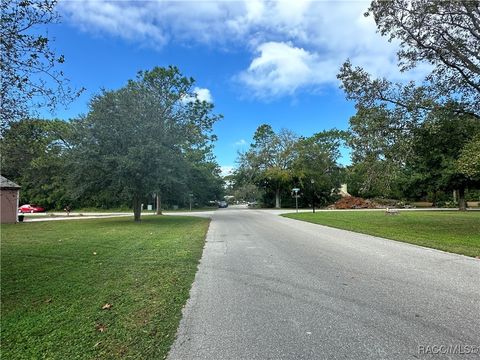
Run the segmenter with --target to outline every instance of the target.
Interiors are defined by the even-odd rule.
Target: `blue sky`
[[[73,1],[63,0],[58,7],[62,20],[60,24],[50,26],[49,33],[54,39],[54,48],[65,55],[66,61],[62,68],[74,87],[88,89],[67,109],[59,109],[55,116],[66,119],[87,113],[89,99],[102,88],[113,89],[121,87],[140,70],[145,70],[157,66],[177,65],[183,74],[195,78],[200,95],[215,104],[216,112],[224,115],[224,119],[214,126],[218,137],[215,152],[218,162],[225,170],[234,167],[237,151],[246,149],[257,126],[263,123],[271,124],[276,130],[287,128],[306,136],[325,129],[334,128],[347,129],[349,117],[354,114],[353,104],[346,101],[336,77],[339,67],[349,57],[355,65],[360,65],[376,76],[385,76],[394,80],[407,80],[422,75],[422,68],[411,74],[398,74],[395,54],[397,46],[376,33],[373,19],[362,16],[370,3],[362,1],[263,1],[257,0],[231,1]],[[342,163],[349,163],[346,154]]]

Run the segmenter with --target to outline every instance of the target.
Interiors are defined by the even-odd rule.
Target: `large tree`
[[[60,209],[69,204],[71,200],[67,184],[67,158],[71,143],[71,135],[72,131],[70,123],[59,120],[26,119],[13,123],[0,140],[1,162],[2,175],[20,184],[22,188],[21,195],[21,201],[25,203],[36,203],[51,209]]]
[[[480,180],[480,131],[468,141],[465,145],[460,151],[460,155],[457,161],[457,171],[469,178],[473,180],[476,179]]]
[[[448,0],[444,1],[428,0],[418,0],[414,1],[404,0],[374,0],[371,5],[367,14],[374,17],[379,33],[400,42],[400,48],[398,52],[399,66],[402,71],[410,70],[421,63],[428,63],[434,67],[426,79],[437,99],[442,99],[451,103],[453,99],[457,105],[457,109],[480,117],[480,2],[476,0]]]
[[[412,134],[418,125],[418,121],[413,120],[405,121],[404,112],[393,111],[381,106],[367,108],[369,107],[358,106],[358,111],[350,120],[350,135],[348,143],[352,150],[352,165],[348,168],[349,178],[355,194],[363,196],[393,196],[395,184],[401,174],[402,168],[411,152]]]
[[[0,101],[0,131],[4,131],[12,122],[36,114],[35,109],[41,107],[53,109],[59,104],[67,104],[78,95],[80,91],[74,91],[69,87],[68,82],[63,73],[58,67],[65,61],[64,56],[53,51],[50,45],[51,41],[46,34],[46,25],[57,22],[59,17],[55,9],[57,0],[1,0],[0,55],[1,84]]]
[[[239,156],[239,166],[232,177],[232,189],[239,198],[250,201],[255,201],[263,191],[264,204],[273,205],[278,208],[290,199],[292,188],[300,188],[301,197],[300,204],[323,205],[331,201],[342,180],[343,170],[338,161],[341,155],[340,149],[348,137],[346,132],[335,130],[323,131],[308,137],[299,137],[289,130],[283,129],[276,133],[270,125],[264,124],[257,128],[250,149]]]
[[[334,130],[323,131],[308,137],[301,138],[296,145],[297,155],[293,165],[295,177],[305,197],[304,203],[310,202],[314,208],[316,204],[321,205],[326,205],[332,201],[341,185],[343,178],[343,169],[338,162],[341,156],[340,148],[344,145],[348,135],[345,131]]]
[[[465,156],[463,143],[471,144],[474,139],[480,132],[480,121],[468,115],[458,116],[446,108],[437,110],[429,114],[428,118],[412,133],[412,153],[407,159],[405,166],[406,172],[410,175],[406,182],[412,189],[420,189],[432,194],[435,201],[437,191],[458,191],[459,210],[465,210],[466,206],[465,197],[465,190],[469,188],[476,188],[480,183],[480,178],[473,173],[466,173],[457,165],[462,164],[470,164],[460,157]]]
[[[388,179],[394,181],[409,156],[413,154],[414,147],[412,142],[414,131],[419,138],[421,133],[417,129],[424,129],[423,123],[437,117],[441,114],[447,114],[453,119],[480,119],[480,1],[434,1],[422,0],[414,1],[398,0],[386,1],[374,0],[365,16],[373,16],[381,34],[399,43],[398,62],[400,71],[407,71],[421,64],[428,63],[432,70],[421,83],[395,83],[385,78],[375,79],[366,71],[360,67],[356,67],[348,60],[344,63],[338,75],[347,98],[356,101],[357,114],[351,121],[353,135],[354,155],[366,144],[368,139],[372,140],[371,148],[376,149],[355,164],[360,169],[367,174],[380,174],[380,168],[387,169]],[[464,147],[468,137],[461,136],[449,138],[447,132],[439,132],[436,136],[446,136],[442,141],[448,142],[455,138],[459,143],[454,146],[455,150]],[[430,161],[431,171],[435,172],[442,168],[439,163]],[[415,156],[422,152],[417,146]],[[424,164],[429,163],[426,157]],[[452,154],[451,158],[459,157]],[[460,187],[462,182],[456,182]]]
[[[283,129],[276,134],[269,124],[262,124],[257,129],[253,137],[253,142],[248,151],[239,155],[239,167],[237,170],[236,178],[241,180],[238,185],[241,186],[242,178],[244,183],[254,183],[263,188],[268,192],[273,192],[275,200],[275,208],[281,208],[281,193],[293,178],[292,167],[295,156],[295,145],[299,137],[289,130]]]
[[[125,87],[114,91],[104,91],[93,99],[90,106],[90,111],[86,117],[78,121],[78,141],[73,153],[75,176],[78,191],[77,196],[98,191],[102,189],[109,189],[132,202],[136,221],[140,221],[141,204],[147,195],[154,193],[161,194],[162,190],[171,188],[172,183],[187,184],[190,163],[187,154],[191,151],[208,153],[211,141],[215,139],[212,133],[212,126],[220,117],[211,113],[214,105],[198,100],[193,90],[194,80],[183,76],[176,67],[162,68],[157,67],[149,71],[140,72],[135,80],[130,80]]]
[[[445,104],[455,105],[454,111],[480,118],[480,1],[443,1],[421,0],[413,1],[401,0],[383,1],[377,0],[372,2],[366,16],[373,16],[376,22],[378,31],[391,40],[398,40],[400,47],[397,53],[400,71],[408,71],[420,64],[428,63],[433,69],[420,87],[412,82],[407,84],[394,83],[386,79],[374,79],[363,69],[355,66],[348,61],[343,65],[338,76],[346,93],[347,98],[355,100],[359,104],[367,107],[380,104],[387,104],[419,112],[426,111]]]

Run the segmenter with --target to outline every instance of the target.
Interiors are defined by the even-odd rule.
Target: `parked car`
[[[221,208],[226,208],[228,207],[228,203],[225,201],[219,201],[218,203],[218,207]]]
[[[42,207],[38,205],[32,204],[26,204],[21,206],[20,206],[18,210],[21,213],[32,213],[43,212],[47,211]]]

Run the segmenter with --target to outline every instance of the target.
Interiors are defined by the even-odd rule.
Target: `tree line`
[[[148,71],[140,71],[135,80],[129,80],[125,86],[117,90],[104,90],[91,100],[87,115],[71,121],[31,119],[25,119],[11,124],[0,141],[2,156],[2,174],[22,185],[21,202],[39,203],[53,209],[60,209],[67,205],[74,207],[101,207],[106,208],[130,205],[133,209],[136,221],[140,220],[141,204],[156,198],[170,205],[184,205],[191,200],[201,205],[222,197],[223,181],[212,151],[213,143],[216,139],[211,126],[222,117],[213,113],[213,104],[198,99],[194,91],[194,80],[182,75],[177,67],[157,68]]]
[[[358,180],[358,191],[365,194],[375,195],[420,197],[429,194],[434,203],[446,193],[456,190],[460,209],[465,209],[465,193],[467,189],[479,189],[480,182],[480,1],[411,1],[403,0],[386,1],[374,0],[365,16],[373,16],[380,34],[399,43],[400,48],[397,54],[399,70],[403,72],[414,69],[420,64],[427,64],[431,70],[422,82],[395,83],[386,78],[374,78],[366,71],[346,60],[338,75],[347,98],[355,102],[357,113],[350,121],[353,167],[349,170]]]
[[[467,199],[480,201],[480,172],[478,168],[480,125],[478,120],[467,115],[452,114],[447,106],[431,112],[422,122],[406,131],[390,127],[388,113],[382,108],[361,109],[350,119],[348,131],[332,129],[320,132],[308,137],[300,136],[285,128],[275,132],[271,125],[263,124],[258,127],[248,150],[238,155],[236,170],[227,178],[228,190],[239,201],[258,202],[267,207],[291,207],[295,205],[294,187],[300,189],[299,205],[305,207],[325,206],[339,199],[341,184],[346,183],[351,195],[381,200],[394,199],[406,202],[424,200],[432,201],[435,206],[442,206],[448,202],[452,204],[455,191],[456,205],[465,210]],[[350,165],[342,165],[341,149],[349,149],[352,161]]]
[[[333,201],[340,182],[347,182],[353,195],[414,199],[429,197],[436,204],[451,198],[452,191],[456,191],[460,209],[465,209],[466,196],[475,196],[480,184],[480,1],[374,0],[365,15],[373,17],[380,34],[399,44],[398,65],[401,72],[412,70],[420,64],[427,64],[431,70],[422,82],[394,82],[386,78],[376,78],[347,59],[337,75],[348,100],[355,102],[356,114],[350,119],[348,131],[326,130],[309,137],[301,137],[287,130],[276,132],[267,124],[260,126],[255,133],[249,150],[239,156],[237,171],[229,179],[230,189],[243,199],[262,199],[265,205],[280,207],[293,201],[290,192],[293,187],[301,187],[303,205],[321,205]],[[212,126],[221,116],[213,114],[213,105],[198,100],[192,90],[193,80],[182,75],[176,67],[158,68],[143,72],[121,89],[104,91],[92,98],[88,115],[71,121],[27,119],[36,107],[54,107],[59,103],[67,103],[79,93],[70,88],[62,72],[55,69],[65,61],[50,49],[48,37],[40,33],[38,27],[58,20],[54,0],[2,1],[0,48],[2,77],[1,92],[1,174],[22,184],[23,201],[39,202],[53,208],[61,208],[67,203],[77,206],[116,206],[131,203],[138,221],[140,204],[151,195],[171,204],[194,195],[199,204],[222,194],[222,179],[212,153]],[[352,164],[345,167],[339,163],[341,147],[351,147]]]
[[[283,206],[291,206],[295,201],[293,197],[292,189],[297,187],[301,189],[299,201],[300,206],[324,206],[336,198],[336,189],[340,187],[344,173],[343,168],[339,163],[341,146],[346,142],[348,133],[337,130],[333,130],[320,132],[310,137],[301,137],[289,130],[285,129],[275,132],[271,126],[266,123],[258,127],[253,137],[253,141],[248,151],[240,154],[237,160],[238,166],[232,175],[227,177],[231,192],[237,199],[252,202],[259,201],[262,205],[279,208]]]
[[[184,205],[190,201],[201,204],[221,197],[223,189],[220,171],[212,152],[213,143],[216,139],[211,126],[222,117],[213,113],[213,104],[199,101],[193,90],[194,80],[183,76],[177,67],[157,68],[139,73],[137,77],[118,90],[104,90],[92,99],[86,116],[68,121],[38,119],[38,109],[54,109],[59,105],[67,105],[84,90],[72,88],[61,67],[66,58],[52,49],[45,25],[60,22],[60,16],[56,9],[57,0],[1,0],[0,58],[1,73],[0,122],[1,170],[3,175],[22,185],[21,201],[41,204],[52,209],[60,209],[67,205],[75,207],[107,207],[133,205],[135,219],[139,221],[141,204],[156,198],[159,209],[162,203]]]
[[[77,89],[72,87],[68,79],[60,68],[65,61],[65,56],[57,53],[52,49],[46,26],[60,21],[60,15],[56,10],[57,0],[2,0],[0,4],[0,69],[1,73],[0,96],[0,134],[15,122],[37,114],[39,109],[47,108],[52,111],[59,105],[67,105],[84,91],[84,88]]]
[[[452,198],[452,192],[456,191],[459,209],[466,209],[466,194],[478,200],[480,179],[480,1],[420,1],[396,0],[388,1],[374,0],[364,16],[373,16],[378,32],[399,44],[398,65],[401,72],[412,70],[420,64],[429,64],[431,71],[422,82],[394,82],[386,78],[375,78],[364,69],[353,64],[348,60],[343,64],[337,76],[348,100],[355,101],[356,113],[350,120],[347,133],[340,134],[335,130],[336,144],[344,140],[352,155],[350,166],[343,167],[338,164],[338,145],[325,154],[326,143],[318,144],[319,137],[332,132],[324,132],[308,138],[297,138],[284,129],[277,135],[267,125],[258,128],[249,151],[239,156],[239,169],[231,179],[233,190],[254,190],[270,205],[269,194],[275,194],[275,206],[279,206],[280,194],[288,195],[288,189],[299,186],[314,192],[323,189],[323,199],[331,198],[340,181],[348,183],[350,193],[366,197],[386,197],[400,199],[419,199],[427,197],[436,204]],[[331,180],[316,183],[311,170]],[[316,157],[326,156],[329,160],[322,163]],[[257,169],[247,176],[257,162]],[[308,176],[313,182],[308,186]]]

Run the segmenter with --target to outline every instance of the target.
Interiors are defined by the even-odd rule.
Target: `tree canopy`
[[[139,72],[136,80],[130,80],[126,86],[118,90],[110,91],[105,90],[91,101],[90,110],[86,117],[77,121],[78,141],[73,152],[79,197],[82,193],[94,192],[104,188],[111,189],[118,195],[132,200],[136,220],[140,220],[140,208],[142,199],[150,193],[160,194],[163,190],[177,186],[184,187],[188,186],[188,175],[216,177],[215,171],[216,165],[209,156],[211,152],[211,142],[216,139],[212,133],[212,126],[221,116],[212,114],[213,104],[199,101],[193,91],[194,80],[183,76],[177,67],[161,68],[157,67],[149,71]],[[204,172],[207,167],[211,172]]]
[[[183,76],[177,67],[158,68],[140,72],[135,80],[131,80],[122,88],[115,90],[104,90],[90,101],[90,110],[86,116],[71,121],[26,119],[12,123],[0,140],[2,155],[2,174],[22,185],[22,201],[38,203],[50,209],[62,209],[67,205],[89,207],[111,207],[133,204],[135,219],[139,221],[141,204],[156,197],[170,204],[185,205],[191,194],[196,203],[202,205],[222,197],[223,185],[219,167],[212,154],[213,142],[217,139],[212,130],[213,124],[222,117],[213,113],[213,105],[198,100],[193,90],[194,80]]]
[[[374,17],[379,32],[391,40],[398,40],[400,47],[397,54],[399,70],[405,72],[421,64],[428,64],[433,68],[419,87],[413,82],[405,84],[392,82],[387,79],[373,79],[364,69],[354,66],[348,59],[342,67],[338,75],[348,99],[353,99],[359,106],[370,107],[376,105],[388,105],[402,108],[416,116],[437,106],[442,106],[448,103],[457,112],[480,118],[480,1],[438,1],[424,0],[418,1],[396,0],[388,1],[374,0],[365,15]]]
[[[395,39],[400,41],[400,49],[397,54],[401,71],[407,71],[422,63],[427,63],[433,66],[432,72],[425,78],[436,98],[450,102],[454,101],[457,105],[458,109],[480,118],[480,1],[440,1],[422,0],[418,1],[398,0],[388,1],[374,0],[366,14],[374,17],[379,32],[391,40]]]
[[[480,132],[471,138],[471,140],[465,144],[465,145],[461,150],[460,155],[457,161],[457,170],[464,175],[471,179],[480,179]]]
[[[471,123],[480,120],[480,1],[438,1],[424,0],[416,1],[398,0],[388,1],[374,0],[365,15],[374,17],[379,33],[398,43],[398,67],[403,73],[425,63],[432,69],[422,82],[395,83],[385,78],[376,79],[362,68],[354,65],[348,60],[343,64],[338,75],[347,98],[354,101],[358,112],[350,121],[353,166],[349,170],[355,180],[363,179],[357,188],[365,193],[391,195],[398,191],[405,193],[408,188],[413,192],[427,188],[446,191],[454,186],[460,191],[460,198],[467,186],[476,186],[473,178],[468,179],[460,170],[465,163],[464,170],[469,172],[472,168],[460,154],[461,149],[468,153],[466,142],[476,143],[472,140],[478,130]]]
[[[1,85],[0,100],[0,119],[2,132],[13,122],[36,114],[35,109],[41,107],[53,109],[59,104],[67,104],[80,93],[82,89],[76,91],[71,88],[68,81],[59,67],[65,60],[63,55],[55,53],[51,47],[51,41],[43,30],[43,26],[59,21],[59,16],[55,9],[57,0],[1,0],[0,55]]]
[[[262,195],[264,205],[280,208],[283,202],[291,204],[291,189],[300,186],[303,198],[299,201],[301,205],[307,205],[313,202],[325,204],[332,200],[332,196],[340,185],[342,169],[338,162],[340,155],[340,147],[344,142],[346,134],[341,131],[333,130],[321,132],[308,137],[300,137],[291,131],[283,129],[276,133],[270,125],[264,124],[259,126],[253,136],[253,141],[248,151],[239,155],[238,161],[239,165],[231,179],[232,183],[232,191],[245,199],[256,199]]]
[[[28,119],[13,123],[11,127],[0,140],[1,160],[2,175],[22,185],[21,200],[33,203],[38,203],[49,208],[60,208],[70,201],[67,183],[67,159],[71,144],[71,129],[69,123],[59,120]]]

